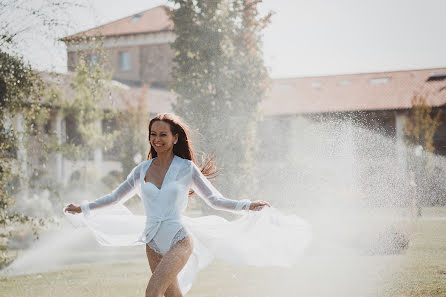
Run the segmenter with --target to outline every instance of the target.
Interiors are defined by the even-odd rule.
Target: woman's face
[[[168,151],[173,149],[174,142],[178,141],[178,135],[173,135],[171,131],[169,123],[162,121],[156,121],[152,123],[149,139],[151,145],[155,150],[158,154],[164,152]]]

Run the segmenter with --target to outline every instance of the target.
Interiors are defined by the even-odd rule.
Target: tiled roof
[[[433,69],[413,70],[389,72],[340,75],[313,77],[274,79],[270,90],[261,103],[261,109],[268,115],[337,112],[354,111],[407,109],[411,107],[411,103],[414,93],[426,95],[428,104],[435,106],[441,106],[446,104],[446,68],[437,68]]]
[[[170,19],[167,12],[170,9],[166,6],[159,6],[142,12],[117,20],[86,31],[62,38],[62,40],[67,41],[74,39],[83,37],[104,36],[115,36],[136,34],[156,32],[173,30],[173,23]]]
[[[260,106],[265,115],[284,115],[335,112],[385,110],[399,110],[411,108],[411,101],[415,93],[425,95],[427,99],[427,103],[435,107],[446,106],[446,68],[429,69],[342,75],[280,79],[273,79],[271,90],[261,101]],[[175,95],[167,90],[152,88],[147,89],[127,87],[123,89],[118,87],[111,90],[110,95],[104,103],[104,107],[111,107],[121,110],[127,109],[122,97],[134,98],[140,96],[146,97],[146,101],[149,111],[153,113],[164,112],[172,112],[172,106],[175,102]],[[73,95],[73,91],[70,86],[73,73],[52,76],[47,73],[40,73],[46,83],[58,85],[70,101]]]
[[[138,100],[132,100],[132,98],[142,98],[149,113],[154,113],[172,112],[171,104],[175,102],[175,97],[173,93],[165,89],[151,87],[147,88],[141,87],[136,88],[125,85],[116,81],[111,81],[109,85],[106,86],[106,95],[103,101],[98,104],[101,108],[107,109],[112,108],[118,110],[126,110],[129,108],[135,108]],[[63,74],[44,72],[40,72],[39,75],[42,79],[49,87],[53,86],[60,89],[69,102],[72,102],[75,94],[71,84],[75,74],[74,72],[70,72]]]
[[[108,99],[110,106],[116,109],[120,110],[124,110],[128,109],[130,104],[134,108],[136,108],[137,101],[131,99],[137,98],[141,98],[144,102],[148,113],[155,114],[168,112],[172,112],[172,104],[175,103],[175,97],[173,93],[165,89],[155,88],[150,87],[150,88],[139,87],[137,88],[130,88],[126,90],[121,90],[118,96],[111,99],[112,100],[111,105]]]

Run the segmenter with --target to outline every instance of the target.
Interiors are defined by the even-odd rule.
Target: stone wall
[[[172,67],[173,61],[174,53],[169,44],[157,44],[155,45],[147,45],[141,47],[141,76],[142,80],[146,83],[152,83],[156,84],[165,85],[170,81],[170,71]]]
[[[174,54],[168,43],[161,44],[138,45],[130,46],[111,47],[105,50],[106,54],[106,58],[109,63],[108,67],[113,71],[113,79],[125,82],[134,83],[145,83],[160,86],[166,86],[170,79],[170,71],[172,67]],[[79,59],[82,54],[92,54],[91,50],[86,49],[75,51],[68,51],[68,57],[67,62],[69,71],[74,71]],[[127,51],[130,53],[130,60],[131,66],[129,70],[123,71],[120,70],[119,59],[120,52]]]
[[[140,47],[136,46],[130,46],[128,47],[121,47],[111,48],[106,50],[107,58],[110,62],[111,67],[113,71],[113,79],[124,81],[138,82],[142,80],[140,74],[141,61],[140,60]],[[130,52],[130,63],[131,65],[129,70],[124,71],[120,70],[120,52]]]

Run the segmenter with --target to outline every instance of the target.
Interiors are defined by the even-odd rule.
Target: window
[[[131,66],[131,64],[130,53],[126,51],[127,52],[120,52],[119,55],[119,68],[121,71],[125,71],[130,70]]]
[[[133,16],[130,20],[130,22],[136,22],[140,19],[142,15],[141,14],[137,14]]]
[[[352,81],[347,79],[345,80],[341,80],[343,81],[339,82],[339,85],[344,86],[349,85],[353,82]]]
[[[391,79],[388,77],[382,77],[380,78],[376,78],[370,79],[370,83],[373,84],[381,84],[386,83]]]
[[[446,79],[446,73],[442,72],[444,73],[432,73],[427,80],[427,82],[432,81],[441,81],[445,79]]]
[[[78,130],[78,123],[76,118],[72,115],[67,115],[65,118],[66,141],[66,142],[70,144],[81,145],[83,144],[82,136]]]
[[[98,62],[98,55],[96,54],[90,54],[88,57],[88,63],[90,67],[94,65]]]
[[[274,86],[275,89],[279,89],[284,90],[293,88],[292,87],[292,85],[288,83],[279,83],[275,85]]]
[[[312,87],[315,88],[320,88],[321,86],[321,82],[315,81],[316,82],[312,82]]]

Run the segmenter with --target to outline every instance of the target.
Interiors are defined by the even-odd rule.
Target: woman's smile
[[[172,148],[174,143],[177,139],[172,133],[170,126],[168,123],[161,121],[156,121],[151,127],[149,134],[149,139],[151,144],[158,153],[165,152],[163,151],[168,151]]]

